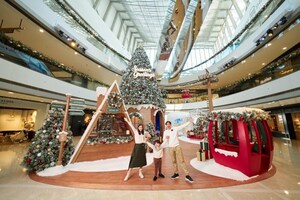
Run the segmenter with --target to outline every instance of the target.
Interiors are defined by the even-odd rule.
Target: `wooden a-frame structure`
[[[102,114],[109,113],[110,113],[108,109],[109,103],[109,101],[108,103],[110,93],[115,92],[119,94],[120,94],[119,86],[118,85],[116,81],[114,81],[110,88],[107,90],[106,94],[101,94],[98,96],[98,100],[96,112],[94,114],[90,122],[80,140],[77,145],[73,154],[70,159],[69,163],[67,164],[75,163],[77,160],[84,146],[86,145],[87,141],[93,130],[97,125],[97,123]],[[122,115],[122,117],[126,117],[129,123],[131,123],[131,121],[128,113],[125,107],[125,105],[123,99],[120,101],[122,101],[121,105],[119,109],[118,115]],[[127,129],[130,130],[131,135],[133,135],[133,130],[131,130],[131,127],[126,124]]]

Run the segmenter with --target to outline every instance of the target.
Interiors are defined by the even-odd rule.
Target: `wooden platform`
[[[35,181],[53,185],[82,188],[104,189],[113,190],[177,190],[196,189],[213,188],[231,186],[251,183],[263,180],[273,176],[276,172],[276,168],[273,166],[271,170],[264,174],[247,181],[237,181],[213,176],[194,169],[189,163],[191,159],[195,158],[198,145],[184,142],[181,142],[187,166],[190,172],[190,176],[194,179],[194,183],[190,183],[186,181],[183,172],[179,165],[179,172],[180,178],[175,180],[170,178],[173,174],[171,160],[169,154],[168,149],[164,149],[163,167],[162,171],[166,178],[160,178],[156,181],[153,181],[154,169],[153,163],[149,166],[142,169],[145,177],[144,179],[139,178],[137,169],[134,169],[129,180],[125,183],[123,180],[126,174],[125,170],[121,171],[105,172],[76,172],[70,171],[61,175],[49,177],[42,177],[35,174],[34,173],[30,174],[30,178]],[[87,147],[89,153],[98,152],[96,156],[100,159],[102,154],[102,158],[117,157],[131,154],[133,143],[116,146],[117,145],[98,145]]]

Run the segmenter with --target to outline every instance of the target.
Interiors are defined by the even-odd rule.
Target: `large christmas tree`
[[[41,171],[47,168],[55,166],[58,158],[60,143],[58,138],[59,134],[62,130],[64,114],[64,110],[60,108],[51,108],[48,113],[48,115],[43,125],[37,132],[34,137],[30,146],[21,164],[29,171]],[[62,161],[63,165],[66,165],[70,158],[74,150],[73,143],[72,145],[73,138],[72,133],[69,129],[65,132],[68,132],[67,139],[64,146],[63,157]]]
[[[122,77],[122,81],[120,87],[121,94],[125,104],[128,106],[143,105],[152,105],[162,109],[166,107],[163,98],[161,90],[160,90],[151,66],[147,55],[143,48],[144,47],[138,47],[133,54],[128,67],[126,71]]]

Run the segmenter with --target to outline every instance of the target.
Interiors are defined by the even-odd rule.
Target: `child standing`
[[[166,138],[166,140],[161,144],[159,140],[155,140],[154,143],[154,145],[147,141],[147,145],[151,148],[153,149],[153,156],[155,169],[155,173],[153,179],[153,181],[156,181],[158,177],[165,178],[165,176],[163,175],[161,170],[162,166],[163,148],[165,148],[168,141],[168,138]]]

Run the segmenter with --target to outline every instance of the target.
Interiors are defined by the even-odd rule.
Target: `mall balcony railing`
[[[81,33],[85,36],[87,41],[100,50],[100,51],[121,63],[122,65],[127,66],[129,61],[129,59],[127,58],[112,47],[104,41],[104,39],[78,14],[65,2],[63,1],[56,0],[52,1],[45,1],[49,8],[51,9],[61,17],[65,22],[73,27],[73,29],[80,33]]]
[[[95,91],[97,87],[104,87],[102,86],[108,87],[108,85],[92,79],[91,77],[82,73],[74,71],[70,67],[63,65],[56,61],[39,52],[31,50],[30,48],[19,42],[14,40],[2,33],[0,33],[0,58],[4,59],[35,71],[54,78],[67,82],[80,87]],[[58,74],[63,74],[63,77]]]
[[[296,72],[300,70],[300,44],[298,43],[297,45],[265,67],[258,72],[247,77],[239,81],[218,89],[212,91],[214,98],[222,97],[250,89],[289,75]],[[177,104],[198,102],[207,100],[207,93],[196,94],[192,94],[190,98],[166,98],[164,103],[171,104]]]

